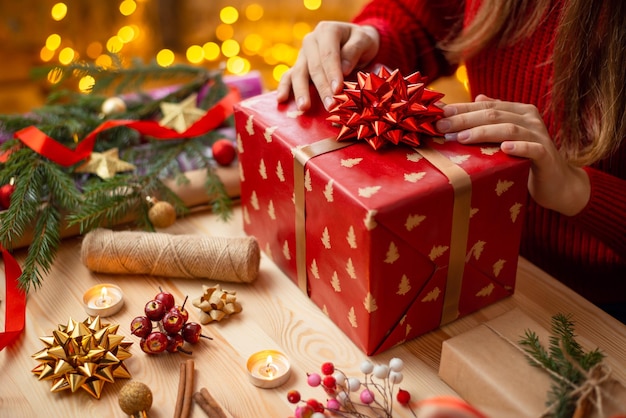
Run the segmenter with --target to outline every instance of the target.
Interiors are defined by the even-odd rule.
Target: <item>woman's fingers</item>
[[[551,162],[550,156],[545,147],[541,144],[537,142],[521,141],[505,141],[501,143],[501,150],[505,153],[512,156],[527,158],[533,160],[537,166],[542,166]]]
[[[339,92],[343,84],[343,78],[357,67],[365,64],[372,60],[378,51],[379,39],[378,32],[373,27],[356,25],[350,23],[322,21],[318,24],[313,32],[306,35],[303,41],[303,45],[294,66],[284,74],[277,88],[277,101],[282,102],[288,100],[292,91],[299,109],[304,110],[308,109],[311,103],[309,81],[313,83],[326,108],[332,107],[334,100],[333,96]]]

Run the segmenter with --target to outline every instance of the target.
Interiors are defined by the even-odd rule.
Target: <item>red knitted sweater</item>
[[[609,158],[585,169],[591,180],[591,200],[582,212],[573,217],[567,217],[541,207],[530,201],[521,247],[521,254],[587,298],[597,303],[626,302],[626,141],[622,141],[620,149]],[[353,21],[375,26],[381,35],[381,46],[376,61],[392,68],[398,68],[405,74],[418,70],[433,79],[443,75],[450,75],[455,70],[436,47],[436,42],[449,36],[451,28],[456,27],[477,9],[478,0],[372,0]],[[501,100],[534,104],[545,116],[544,121],[553,135],[559,122],[546,109],[550,93],[553,68],[551,64],[552,46],[560,9],[556,6],[533,35],[512,47],[484,50],[466,63],[472,96],[482,93]]]

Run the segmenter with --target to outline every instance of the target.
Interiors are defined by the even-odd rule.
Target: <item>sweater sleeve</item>
[[[441,50],[437,47],[437,43],[451,36],[461,28],[464,8],[464,1],[454,0],[373,0],[365,6],[362,10],[354,19],[354,23],[374,26],[380,34],[380,46],[378,54],[374,59],[374,63],[383,64],[391,68],[397,68],[406,75],[418,70],[424,75],[428,76],[431,81],[440,76],[450,75],[456,67],[448,62]]]
[[[578,214],[571,219],[601,240],[617,254],[626,259],[626,180],[617,177],[592,167],[584,167],[590,179],[591,189],[591,195],[587,206]]]

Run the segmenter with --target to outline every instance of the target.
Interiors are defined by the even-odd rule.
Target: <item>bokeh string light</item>
[[[108,3],[99,8],[111,8],[106,12],[111,24],[105,26],[110,33],[89,32],[89,36],[99,39],[85,39],[81,32],[67,29],[90,24],[81,17],[78,4],[69,1],[53,4],[50,10],[50,34],[45,37],[39,56],[44,63],[56,63],[67,64],[77,60],[88,59],[105,68],[112,64],[110,53],[151,61],[165,67],[179,62],[205,66],[211,68],[223,68],[227,74],[242,75],[252,70],[258,70],[262,73],[266,87],[270,89],[275,88],[283,73],[294,64],[304,36],[321,20],[347,20],[357,12],[366,0],[354,2],[348,7],[343,0],[303,0],[295,1],[273,0],[231,0],[211,2],[203,4],[174,2],[172,6],[177,8],[173,16],[168,16],[168,11],[160,9],[164,3],[151,0],[124,0]],[[171,19],[172,30],[181,29],[174,35],[176,39],[175,45],[168,45],[161,33],[167,31],[170,24],[167,19]],[[465,77],[461,82],[466,84],[466,76],[461,70],[456,77]],[[174,19],[186,19],[191,22],[178,22]],[[185,7],[199,9],[189,11]],[[201,28],[191,33],[192,28]]]

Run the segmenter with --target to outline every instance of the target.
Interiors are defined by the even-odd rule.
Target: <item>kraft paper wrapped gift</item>
[[[245,232],[257,238],[263,251],[367,354],[379,353],[514,293],[519,244],[527,196],[528,161],[507,156],[496,145],[470,146],[436,140],[418,148],[403,145],[384,147],[376,151],[366,142],[335,142],[339,129],[327,120],[328,114],[318,101],[305,113],[298,111],[293,102],[277,105],[274,91],[241,102],[234,108],[240,165],[241,195]],[[461,175],[466,186],[455,199],[455,190],[460,188],[426,158],[439,161],[447,171]]]
[[[518,309],[514,309],[467,332],[443,342],[439,373],[440,377],[464,399],[489,417],[539,418],[549,411],[548,394],[551,389],[552,381],[547,371],[531,365],[528,357],[518,344],[528,330],[535,333],[543,347],[549,347],[551,333]],[[597,388],[602,392],[599,399],[594,392],[589,394],[588,408],[582,416],[586,418],[599,417],[611,417],[626,413],[626,388],[620,383],[610,377]],[[602,405],[602,414],[592,406],[598,399]],[[585,347],[587,351],[596,347]]]

